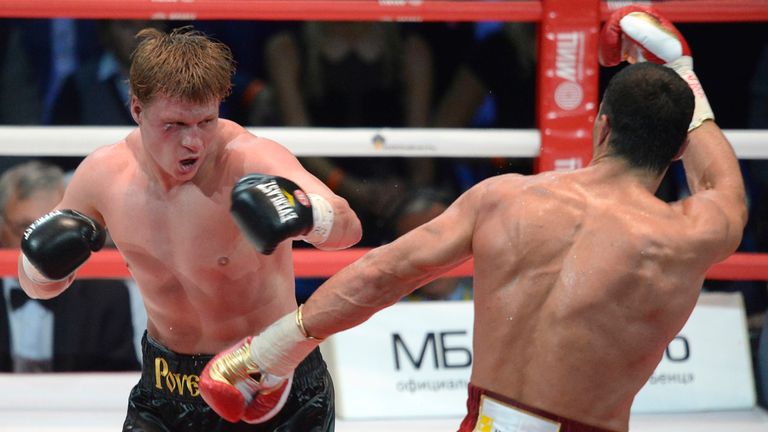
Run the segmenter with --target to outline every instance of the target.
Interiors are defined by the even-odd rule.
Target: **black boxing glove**
[[[324,242],[327,238],[333,223],[333,209],[327,201],[318,195],[305,193],[300,187],[290,180],[281,177],[258,174],[250,174],[240,179],[233,188],[232,193],[231,213],[239,226],[260,253],[270,255],[281,241],[292,238],[301,238],[315,244]]]
[[[106,238],[106,230],[91,218],[79,212],[72,210],[55,210],[39,218],[26,229],[21,244],[24,271],[31,280],[39,284],[44,284],[66,279],[74,273],[90,256],[91,252],[100,250],[104,245]]]

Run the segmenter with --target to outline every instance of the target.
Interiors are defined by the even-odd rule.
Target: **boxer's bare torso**
[[[237,124],[218,118],[218,104],[186,104],[161,98],[147,108],[142,129],[136,129],[123,140],[95,151],[79,167],[58,208],[77,209],[105,225],[139,287],[147,310],[149,335],[171,350],[182,353],[214,353],[247,335],[256,334],[269,324],[296,307],[291,242],[284,242],[269,256],[259,254],[240,231],[229,213],[231,188],[245,173],[256,172],[285,176],[295,181],[307,191],[328,191],[321,182],[306,172],[286,149],[270,140],[256,137]]]
[[[712,169],[728,171],[715,181],[706,175],[692,182],[693,196],[669,205],[653,195],[662,177],[642,170],[631,170],[624,162],[598,152],[588,168],[567,172],[548,172],[532,176],[506,175],[485,180],[462,195],[443,214],[385,246],[375,249],[325,282],[304,306],[304,322],[310,334],[321,338],[363,322],[371,314],[473,256],[474,260],[474,325],[472,382],[477,386],[558,415],[611,430],[627,430],[632,400],[654,370],[668,343],[682,327],[696,303],[707,267],[731,253],[739,243],[745,215],[738,171],[729,165],[708,164]],[[722,146],[723,136],[714,125],[704,125],[694,133],[696,150],[686,160],[695,169],[707,163],[699,157],[702,152],[730,165],[729,147]]]
[[[166,190],[153,181],[135,158],[137,134],[132,134],[127,140],[101,150],[98,157],[115,168],[109,173],[104,164],[83,174],[100,183],[99,198],[91,202],[107,227],[140,289],[147,309],[149,334],[168,348],[181,353],[213,353],[244,335],[254,333],[295,307],[291,249],[282,247],[271,256],[262,256],[250,245],[229,214],[230,192],[240,173],[228,172],[218,162],[202,180],[185,182]]]
[[[474,384],[564,416],[618,430],[626,430],[632,400],[657,365],[669,340],[674,337],[689,315],[699,295],[703,275],[718,245],[712,232],[682,213],[682,206],[671,206],[655,198],[647,189],[599,165],[572,173],[547,173],[532,177],[500,177],[485,185],[477,214],[472,247],[475,259],[475,304],[474,361],[472,379]]]

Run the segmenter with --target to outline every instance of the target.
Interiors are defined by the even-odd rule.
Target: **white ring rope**
[[[539,155],[541,138],[539,131],[534,129],[459,129],[419,128],[276,128],[248,128],[252,133],[272,139],[284,145],[298,156],[324,156],[377,157],[383,156],[424,157],[513,157],[534,158]],[[58,126],[0,126],[0,156],[84,156],[101,146],[115,142],[127,135],[132,127]],[[768,159],[768,130],[726,130],[725,134],[732,143],[739,159]]]
[[[249,128],[249,132],[277,141],[299,156],[350,156],[354,157],[397,156],[464,157],[488,157],[501,156],[534,157],[538,155],[540,139],[538,130],[456,129],[381,128]],[[0,155],[13,156],[83,156],[101,146],[115,142],[126,136],[132,127],[83,127],[53,126],[45,127],[7,126],[0,128]]]

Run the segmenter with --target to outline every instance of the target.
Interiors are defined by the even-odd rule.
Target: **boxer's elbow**
[[[321,244],[315,245],[322,250],[337,250],[349,248],[357,244],[362,239],[362,226],[358,217],[343,198],[337,197],[338,202],[334,202],[334,223],[330,234],[327,240]]]
[[[345,216],[345,220],[343,224],[343,234],[338,246],[339,249],[347,248],[355,245],[362,239],[362,227],[359,219],[354,212],[350,209]]]
[[[744,230],[748,221],[748,206],[745,194],[735,194],[733,205],[725,206],[722,208],[726,222],[726,239],[725,246],[731,253],[735,252],[741,243],[743,236]]]
[[[748,221],[748,205],[746,195],[745,193],[738,197],[738,204],[736,207],[736,217],[738,230],[740,237],[743,232],[744,227],[745,228]]]

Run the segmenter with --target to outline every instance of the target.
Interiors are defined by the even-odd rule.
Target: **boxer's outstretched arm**
[[[442,274],[469,259],[472,253],[472,240],[477,212],[480,207],[479,199],[488,183],[484,182],[474,187],[460,197],[443,213],[429,222],[411,231],[389,244],[376,248],[326,281],[310,298],[303,308],[304,324],[308,333],[314,337],[323,338],[362,323],[376,312],[398,301],[405,295],[437,278]]]

